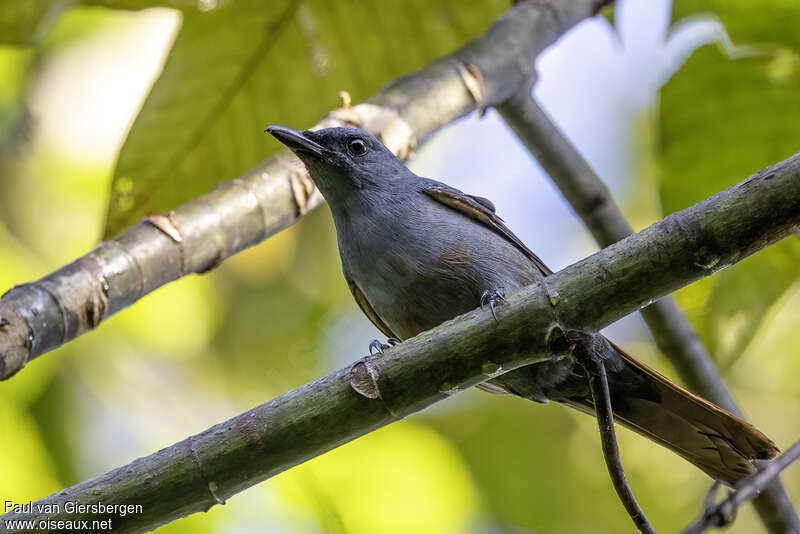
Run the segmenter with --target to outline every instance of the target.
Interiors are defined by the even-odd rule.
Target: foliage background
[[[242,172],[279,147],[260,133],[266,123],[307,126],[337,104],[336,91],[346,88],[358,102],[391,79],[422,66],[480,33],[508,5],[498,0],[477,7],[452,0],[390,2],[211,0],[98,0],[71,5],[39,0],[5,2],[0,12],[0,287],[40,277],[91,248],[106,231],[118,231],[145,213],[168,208]],[[35,361],[0,389],[0,501],[28,502],[153,451],[355,360],[378,333],[358,312],[341,277],[330,215],[324,207],[263,244],[234,257],[212,273],[172,283],[104,323],[101,328]],[[691,204],[796,151],[800,137],[800,16],[791,0],[745,1],[619,1],[613,23],[601,17],[582,25],[537,60],[541,78],[534,92],[608,183],[637,229]],[[159,532],[187,532],[621,532],[631,528],[607,480],[593,420],[569,410],[467,391],[425,412],[374,433],[246,491],[223,507],[164,526]],[[784,449],[800,435],[800,394],[797,331],[800,327],[799,241],[791,238],[725,271],[682,290],[678,296],[751,419]],[[536,165],[494,114],[449,126],[421,148],[411,165],[414,170],[493,199],[510,226],[555,269],[591,253],[595,245]],[[620,432],[624,460],[638,497],[654,523],[666,532],[677,530],[697,513],[709,480],[679,458],[628,432]],[[638,317],[611,326],[609,334],[634,354],[671,375],[669,364],[656,352]],[[744,509],[732,532],[757,529],[753,512]],[[783,476],[792,496],[800,496],[800,467]],[[723,26],[735,46],[699,46],[725,37]]]

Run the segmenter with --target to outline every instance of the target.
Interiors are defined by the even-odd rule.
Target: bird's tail
[[[678,386],[663,376],[629,356],[616,346],[611,344],[623,358],[624,366],[608,374],[613,408],[616,420],[625,426],[672,450],[714,478],[731,485],[755,471],[754,460],[765,460],[774,457],[779,452],[773,442],[750,424]],[[568,399],[566,403],[594,414],[594,407],[589,399],[582,397]]]

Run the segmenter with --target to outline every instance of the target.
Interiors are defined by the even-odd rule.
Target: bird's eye
[[[351,154],[357,156],[361,156],[367,153],[367,145],[363,139],[359,138],[353,138],[348,143],[348,149]]]

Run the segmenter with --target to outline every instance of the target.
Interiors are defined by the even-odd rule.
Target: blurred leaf
[[[0,44],[6,44],[24,46],[34,46],[45,36],[51,25],[58,19],[61,12],[70,5],[90,2],[67,2],[59,0],[24,0],[22,1],[5,1],[0,12]],[[103,4],[109,5],[122,2],[103,2]],[[159,4],[156,2],[139,2],[143,4]]]
[[[800,35],[797,31],[800,17],[795,1],[776,0],[754,3],[747,0],[721,1],[677,0],[673,10],[673,19],[679,19],[699,10],[710,11],[719,17],[736,45],[746,45],[756,51],[754,55],[732,60],[715,48],[705,47],[696,51],[662,91],[661,112],[662,166],[660,192],[665,214],[682,209],[735,184],[758,170],[788,157],[800,148],[800,99]],[[799,276],[800,244],[793,239],[768,249],[718,275],[702,316],[696,323],[703,339],[716,357],[725,362],[732,362],[748,344],[768,308]]]
[[[302,127],[312,124],[337,103],[337,91],[347,89],[357,103],[392,79],[420,67],[480,33],[508,3],[498,0],[469,9],[457,0],[372,2],[368,4],[343,0],[298,2],[291,0],[267,3],[257,0],[220,3],[208,11],[186,10],[182,28],[159,80],[155,84],[122,149],[113,182],[105,235],[116,233],[144,215],[167,210],[256,165],[278,146],[261,132],[268,123],[279,123]]]
[[[10,124],[14,122],[13,113],[24,91],[27,76],[32,58],[31,52],[22,48],[7,46],[0,46],[0,84],[0,132],[7,130]]]
[[[779,397],[784,396],[791,397],[796,400],[800,397],[797,378],[800,374],[800,358],[796,357],[800,349],[800,342],[796,333],[800,330],[800,316],[797,312],[800,307],[800,283],[795,283],[770,310],[754,338],[732,370],[736,380],[746,385],[755,394],[763,394],[764,398],[758,400],[767,402],[767,396]],[[764,409],[760,402],[756,402],[751,405],[743,404],[766,412],[765,421],[769,421],[773,428],[759,422],[759,428],[766,433],[781,446],[796,440],[800,432],[796,424],[786,424],[790,421],[800,421],[800,417],[791,416],[789,411],[797,409],[798,404],[789,402],[772,412]]]
[[[9,400],[4,400],[0,405],[0,426],[3,430],[0,434],[0,471],[3,475],[0,479],[0,495],[4,496],[3,501],[10,500],[19,503],[26,503],[30,500],[39,498],[59,489],[60,481],[55,479],[52,458],[42,442],[35,422],[31,420],[26,409]]]
[[[156,352],[160,358],[189,358],[205,348],[216,330],[219,319],[217,315],[217,304],[214,300],[215,293],[212,280],[208,277],[184,277],[166,286],[159,291],[148,294],[123,314],[114,315],[108,319],[107,328],[120,339],[134,338],[141,351],[149,350]]]
[[[474,485],[459,451],[434,430],[417,422],[406,420],[378,430],[279,475],[270,484],[276,485],[290,503],[314,513],[325,532],[357,534],[378,533],[467,533],[467,528],[478,515],[481,507]]]
[[[53,145],[43,141],[42,126],[46,132],[50,118],[44,110],[53,104],[65,111],[78,103],[73,98],[57,104],[42,100],[42,91],[54,87],[46,80],[53,72],[52,67],[65,60],[80,42],[88,42],[98,33],[105,32],[109,35],[124,35],[126,31],[130,32],[132,15],[127,11],[77,5],[61,12],[54,8],[49,12],[59,13],[35,39],[36,46],[0,46],[0,187],[4,191],[0,198],[0,219],[15,237],[44,256],[55,257],[61,251],[48,240],[43,244],[37,243],[33,236],[36,232],[33,227],[45,220],[52,212],[46,201],[35,189],[36,176],[48,175],[33,169],[47,159],[41,155]],[[87,196],[85,191],[66,178],[69,169],[64,169],[64,158],[58,158],[52,176],[58,176],[44,192],[44,196],[55,196],[58,203],[65,200],[64,193],[71,197],[98,198],[98,193]],[[87,56],[72,68],[70,86],[75,87],[91,85],[84,73],[92,70],[96,57]],[[101,212],[96,213],[86,210],[80,212],[94,224],[100,221],[107,204],[103,201],[98,206]],[[111,168],[111,160],[107,169],[102,170],[103,189],[107,189]],[[93,168],[80,171],[84,176],[97,175]],[[81,114],[82,125],[91,121],[88,114]],[[101,104],[105,109],[117,99],[111,98]],[[72,126],[59,125],[64,131],[77,132]],[[89,237],[90,241],[96,241],[96,234]],[[70,163],[79,158],[71,158]]]
[[[720,279],[707,305],[707,322],[703,332],[716,358],[727,366],[733,363],[747,347],[757,331],[760,323],[770,308],[798,278],[798,265],[800,265],[800,240],[793,237],[781,242],[762,252],[743,261],[732,268],[720,274]]]
[[[47,31],[36,43],[36,49],[39,56],[38,60],[43,63],[52,58],[48,57],[62,52],[71,45],[87,39],[98,32],[103,31],[112,31],[124,28],[127,21],[124,12],[101,8],[81,5],[85,2],[79,2],[59,16],[48,26]]]
[[[0,187],[5,191],[10,190],[18,161],[25,151],[30,135],[32,121],[30,112],[22,97],[33,55],[29,50],[7,46],[0,46]],[[10,215],[11,211],[12,194],[0,195],[0,222],[4,223],[10,231],[15,232],[13,221]]]
[[[25,45],[32,45],[42,32],[41,25],[51,19],[65,6],[65,2],[57,2],[53,0],[26,0],[18,1],[4,2],[0,14],[0,44]]]
[[[447,405],[457,399],[445,401],[419,415],[457,447],[469,467],[493,522],[526,530],[521,532],[607,534],[634,531],[611,486],[604,464],[595,420],[557,403],[544,406],[509,396],[490,396],[475,390],[459,394],[474,401],[464,410],[446,410]],[[618,436],[627,474],[639,501],[660,532],[677,532],[696,512],[696,503],[705,490],[706,480],[703,474],[673,453],[621,427]]]
[[[154,7],[166,7],[180,10],[193,9],[208,2],[189,0],[74,0],[70,1],[60,0],[11,0],[3,3],[0,13],[0,44],[31,46],[36,45],[49,31],[51,24],[57,21],[62,11],[75,5],[85,4],[117,9],[136,10]]]

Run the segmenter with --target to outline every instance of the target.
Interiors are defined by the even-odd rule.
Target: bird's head
[[[358,196],[358,192],[373,191],[389,191],[398,180],[402,180],[409,172],[403,164],[391,151],[372,135],[362,129],[351,127],[340,127],[323,129],[315,131],[299,131],[287,127],[274,125],[268,126],[265,130],[290,149],[301,159],[315,183],[329,203],[335,203],[339,200],[354,196]]]

